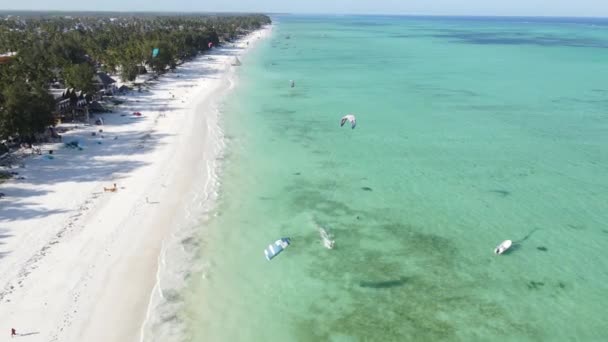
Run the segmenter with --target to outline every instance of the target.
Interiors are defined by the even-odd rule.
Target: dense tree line
[[[13,138],[28,140],[50,124],[53,118],[54,102],[48,91],[51,82],[62,79],[66,85],[87,92],[93,90],[92,77],[97,70],[120,74],[121,79],[132,82],[144,66],[159,74],[207,50],[211,42],[215,47],[271,22],[265,15],[212,16],[208,15],[192,16],[112,16],[92,15],[72,16],[0,16],[0,53],[17,52],[16,56],[8,63],[0,64],[0,139]],[[152,56],[152,50],[159,49],[158,55]]]

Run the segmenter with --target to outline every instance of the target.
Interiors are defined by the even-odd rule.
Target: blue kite
[[[291,242],[289,238],[281,238],[274,243],[269,245],[264,251],[266,259],[270,261],[272,259],[279,254],[286,248],[290,245]]]

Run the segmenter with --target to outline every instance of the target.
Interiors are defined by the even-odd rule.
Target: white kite
[[[351,128],[354,129],[356,125],[356,119],[354,115],[350,114],[349,114],[342,117],[340,125],[342,127],[348,120],[351,124]]]

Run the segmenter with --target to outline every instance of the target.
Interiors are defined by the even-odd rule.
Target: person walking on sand
[[[17,337],[16,329],[12,328],[11,329],[11,338],[15,337],[16,335]]]

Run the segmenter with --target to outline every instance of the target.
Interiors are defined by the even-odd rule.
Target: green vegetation
[[[45,128],[53,123],[53,111],[55,107],[55,103],[53,97],[47,93],[46,88],[19,79],[12,83],[4,85],[1,92],[0,99],[2,104],[0,108],[0,136],[7,137],[16,136],[25,141],[30,141],[34,139],[36,133],[44,132]]]
[[[0,64],[0,139],[30,140],[52,123],[55,103],[48,90],[52,82],[91,94],[96,90],[93,78],[96,72],[101,71],[118,74],[124,81],[133,80],[146,68],[157,73],[162,73],[208,49],[209,42],[217,46],[270,23],[270,19],[263,15],[213,16],[209,15],[187,16],[134,16],[99,14],[83,14],[79,16],[68,15],[42,16],[38,15],[0,16],[0,53],[17,52],[16,56],[9,61]],[[159,54],[153,58],[152,51],[155,47],[159,49]]]
[[[87,63],[77,64],[69,65],[64,68],[63,77],[64,75],[65,82],[69,87],[82,90],[86,92],[90,92],[94,90],[94,88],[92,80],[95,72],[94,67]]]

